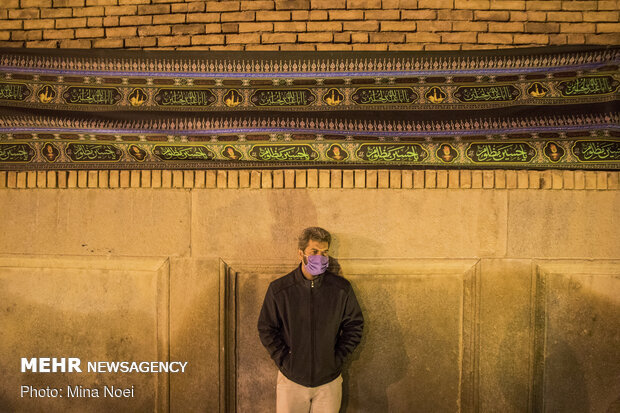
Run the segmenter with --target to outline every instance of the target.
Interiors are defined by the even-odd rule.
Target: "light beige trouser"
[[[332,381],[323,385],[316,387],[308,387],[297,384],[287,378],[280,372],[278,372],[277,385],[277,413],[338,413],[340,408],[342,395],[342,375]]]

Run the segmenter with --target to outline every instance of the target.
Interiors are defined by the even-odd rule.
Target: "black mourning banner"
[[[328,168],[417,168],[620,169],[620,131],[618,107],[620,79],[620,47],[577,47],[565,47],[447,52],[211,52],[25,49],[0,49],[0,170],[89,169]]]

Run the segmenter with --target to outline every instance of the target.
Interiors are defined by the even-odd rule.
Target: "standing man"
[[[301,263],[295,270],[271,283],[267,291],[258,321],[258,328],[260,339],[279,369],[277,383],[277,413],[339,413],[342,395],[342,379],[341,372],[344,361],[361,341],[363,326],[363,316],[351,286],[347,280],[328,271],[329,260],[328,251],[332,238],[328,231],[318,227],[309,227],[302,232],[298,241],[298,256]]]

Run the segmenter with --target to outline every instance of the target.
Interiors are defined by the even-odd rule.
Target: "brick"
[[[612,22],[617,23],[620,18],[620,13],[617,11],[599,11],[595,12],[583,12],[583,22]]]
[[[185,24],[181,25],[176,25],[172,26],[172,34],[200,34],[204,33],[204,25],[200,24]]]
[[[82,0],[53,0],[53,7],[84,7],[86,1]]]
[[[145,48],[146,47],[155,47],[157,44],[157,38],[153,37],[136,37],[134,38],[125,39],[125,44],[124,42],[125,47]]]
[[[620,44],[620,35],[616,34],[585,34],[585,40],[587,44],[594,44],[606,45]]]
[[[533,23],[525,22],[525,32],[534,33],[548,33],[546,34],[555,33],[559,33],[559,23]]]
[[[364,12],[360,10],[333,10],[328,12],[329,20],[364,20]]]
[[[148,16],[121,16],[119,19],[119,25],[124,26],[129,26],[152,25],[152,16]]]
[[[220,13],[193,13],[191,14],[187,14],[187,23],[201,23],[220,22]]]
[[[510,17],[509,11],[480,11],[476,10],[474,13],[474,21],[508,21]]]
[[[378,182],[378,177],[377,170],[367,170],[366,173],[366,188],[377,188]]]
[[[552,22],[578,22],[582,21],[583,16],[581,12],[567,12],[564,11],[560,12],[547,12],[547,21]]]
[[[77,175],[77,187],[82,188],[86,188],[88,185],[88,172],[90,171],[80,170]]]
[[[100,6],[113,5],[117,5],[117,0],[86,0],[86,6]]]
[[[153,18],[153,24],[166,24],[185,23],[185,19],[186,15],[184,14],[170,14],[168,15],[154,15]]]
[[[573,34],[567,34],[567,44],[585,44],[585,36],[582,34],[577,34],[571,33]]]
[[[507,34],[485,33],[478,33],[478,41],[479,43],[502,44],[507,45],[513,43],[513,34]]]
[[[214,12],[221,12],[240,11],[240,1],[206,1],[206,10],[209,12],[213,11]]]
[[[311,0],[311,10],[322,9],[344,9],[346,5],[345,0]]]
[[[375,21],[365,21],[361,22],[342,22],[342,30],[347,31],[355,31],[374,32],[379,30],[379,22]],[[316,26],[317,28],[320,26]]]
[[[453,9],[453,0],[418,0],[418,9]]]
[[[26,28],[25,26],[25,22],[24,22],[20,20],[0,20],[0,30],[12,30]],[[46,22],[52,22],[52,26],[55,20],[46,20]],[[42,21],[40,20],[26,20],[33,22],[38,21]],[[42,27],[38,27],[34,26],[37,28],[44,28]]]
[[[514,44],[537,44],[544,45],[549,44],[549,36],[544,34],[514,34]]]
[[[408,21],[400,22],[393,22],[389,21],[387,22],[381,22],[380,27],[381,32],[397,31],[401,31],[414,32],[416,29],[416,22],[406,22]]]
[[[333,38],[334,43],[350,43],[351,41],[351,33],[334,33]]]
[[[370,33],[370,43],[401,43],[405,41],[405,33],[397,33]]]
[[[135,27],[120,27],[118,28],[106,28],[106,37],[110,38],[115,37],[121,37],[125,38],[135,36],[137,35],[137,28]]]
[[[92,42],[92,46],[95,48],[120,48],[124,47],[124,44],[123,39],[94,39]]]
[[[104,7],[81,7],[83,8],[79,8],[73,9],[73,16],[76,17],[83,17],[102,16],[106,13]]]
[[[595,32],[598,33],[615,33],[620,32],[620,24],[616,23],[598,23],[597,25],[596,23],[596,28]],[[595,30],[589,30],[590,34],[591,33]],[[578,30],[572,30],[571,31],[575,32]],[[584,23],[585,26],[588,23]],[[562,29],[562,24],[561,26],[561,31]],[[586,33],[585,30],[584,33]]]
[[[372,10],[370,11],[366,11],[364,15],[365,15],[365,20],[400,20],[400,12],[396,10]]]
[[[593,23],[560,23],[560,33],[594,33],[598,26]]]
[[[454,0],[454,8],[458,10],[464,9],[485,10],[490,8],[490,0]]]
[[[343,24],[347,24],[347,22],[342,23],[340,22],[307,22],[307,32],[322,32],[324,31],[329,32],[329,31],[333,32],[342,31],[343,29]],[[349,25],[353,23],[348,23]]]
[[[10,19],[35,19],[39,18],[40,14],[40,9],[30,8],[28,9],[12,9],[8,10]]]
[[[416,33],[406,33],[406,43],[439,43],[441,38],[439,34],[431,33]]]
[[[190,44],[190,39],[192,39],[188,36],[174,36],[170,37],[160,37],[156,40],[158,40],[158,46],[185,46]]]
[[[353,46],[352,45],[340,43],[340,44],[318,43],[316,44],[315,45],[315,50],[320,51],[340,51],[353,50]]]
[[[297,35],[299,42],[304,43],[322,43],[320,42],[327,43],[332,42],[333,38],[333,33],[324,32],[322,33],[301,33]]]
[[[257,21],[286,21],[291,20],[291,11],[257,11],[255,17]]]
[[[25,20],[23,23],[23,27],[25,30],[38,29],[53,29],[55,24],[55,19],[35,19],[33,20]],[[18,25],[21,26],[22,21],[10,21],[10,20],[6,23],[18,23]],[[22,27],[15,27],[20,28]]]
[[[297,34],[291,33],[266,33],[261,35],[261,43],[267,44],[272,43],[294,43],[297,39]],[[323,33],[329,35],[330,40],[331,42],[331,33]],[[301,37],[303,34],[298,35]],[[321,39],[316,41],[322,41]]]
[[[47,40],[45,41],[30,41],[26,43],[26,47],[31,48],[57,48],[58,46],[58,42],[54,40]],[[11,42],[10,44],[11,44],[15,45],[16,43]]]
[[[43,8],[41,9],[40,10],[40,14],[41,18],[51,18],[66,17],[70,17],[75,14],[72,14],[72,9],[70,8]]]
[[[150,2],[150,0],[118,0],[118,4],[121,5],[132,5],[145,4],[149,4]]]
[[[369,41],[369,37],[368,33],[351,33],[351,42],[356,43],[368,43]]]
[[[110,16],[131,15],[135,15],[137,12],[137,6],[129,5],[123,6],[107,6],[103,9],[106,16]]]
[[[220,19],[223,22],[244,22],[254,21],[256,12],[252,11],[245,11],[241,12],[222,13]]]
[[[562,10],[562,2],[557,0],[543,0],[539,1],[529,0],[526,3],[526,10],[544,10],[546,11],[551,10]]]
[[[22,8],[32,8],[30,7],[39,8],[44,8],[52,7],[52,0],[20,0],[19,3],[19,7]],[[8,7],[13,8],[6,4],[3,4],[4,7]],[[2,2],[5,3],[7,2]]]
[[[401,16],[402,20],[435,20],[437,17],[437,10],[405,10],[401,12]],[[439,12],[444,11],[444,9]]]
[[[459,32],[455,33],[441,33],[441,43],[463,43],[465,42],[470,43],[475,43],[477,40],[477,33],[473,32],[464,32],[462,33]]]
[[[364,10],[369,9],[379,9],[382,7],[381,0],[347,0],[346,5],[347,9],[360,9]]]
[[[104,27],[115,27],[119,25],[119,16],[110,16],[103,18],[103,23],[102,23]]]
[[[226,44],[249,44],[253,43],[258,44],[260,43],[261,35],[257,33],[252,33],[248,34],[240,34],[226,35]]]
[[[274,30],[274,23],[268,22],[263,22],[259,23],[239,23],[239,33],[263,32],[270,32]],[[305,28],[305,22],[304,25]]]
[[[473,10],[437,10],[437,18],[440,20],[449,20],[453,21],[458,20],[462,20],[469,21],[473,19]],[[403,12],[404,17],[406,12]]]
[[[518,11],[510,11],[510,22],[522,22],[526,21],[535,22],[545,22],[547,18],[546,12],[526,11],[528,12]]]
[[[488,31],[488,27],[489,23],[485,22],[478,22],[460,21],[456,21],[452,23],[452,32],[484,32]]]
[[[451,22],[445,21],[421,21],[417,22],[417,32],[428,32],[447,31],[451,31]]]
[[[310,9],[310,0],[275,0],[275,10],[306,10]]]
[[[104,29],[102,28],[89,28],[87,29],[77,29],[75,32],[75,37],[78,38],[85,38],[104,37]]]
[[[490,5],[490,10],[525,10],[526,6],[526,0],[515,1],[505,0],[491,0]]]
[[[575,0],[571,1],[564,1],[562,5],[562,10],[579,10],[583,11],[590,10],[597,10],[598,1],[578,1]]]
[[[549,35],[549,43],[552,45],[561,45],[568,44],[568,36],[565,34],[553,34]]]
[[[306,32],[306,22],[274,22],[273,25],[273,31],[278,32]]]
[[[164,26],[151,26],[139,27],[138,30],[138,35],[141,36],[150,36],[165,35],[169,35],[171,32],[171,27],[166,25],[162,25]]]
[[[240,6],[240,11],[249,10],[256,10],[254,11],[263,10],[273,10],[275,6],[274,1],[250,0],[252,1],[241,1]]]
[[[617,0],[599,0],[601,1],[596,1],[597,5],[597,10],[618,10],[618,5]]]
[[[433,51],[436,50],[461,50],[465,44],[465,43],[452,44],[448,43],[445,43],[441,44],[425,44],[423,50]]]
[[[56,22],[56,28],[59,29],[70,28],[85,27],[86,25],[86,18],[74,18],[72,19],[57,19]]]
[[[221,29],[222,33],[228,34],[239,33],[239,23],[225,23],[221,25]],[[203,34],[205,31],[205,25],[200,25]]]
[[[67,39],[74,38],[74,30],[72,29],[65,29],[63,30],[48,30],[44,31],[43,36],[44,39]]]
[[[507,32],[514,33],[523,32],[524,28],[524,23],[516,22],[505,22],[501,23],[489,22],[488,25],[488,32]]]

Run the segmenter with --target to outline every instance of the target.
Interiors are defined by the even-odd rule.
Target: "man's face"
[[[328,256],[328,252],[329,246],[326,241],[318,241],[310,239],[304,251],[298,249],[298,254],[301,261],[307,266],[307,260],[304,254],[307,256],[314,255],[319,255]]]

